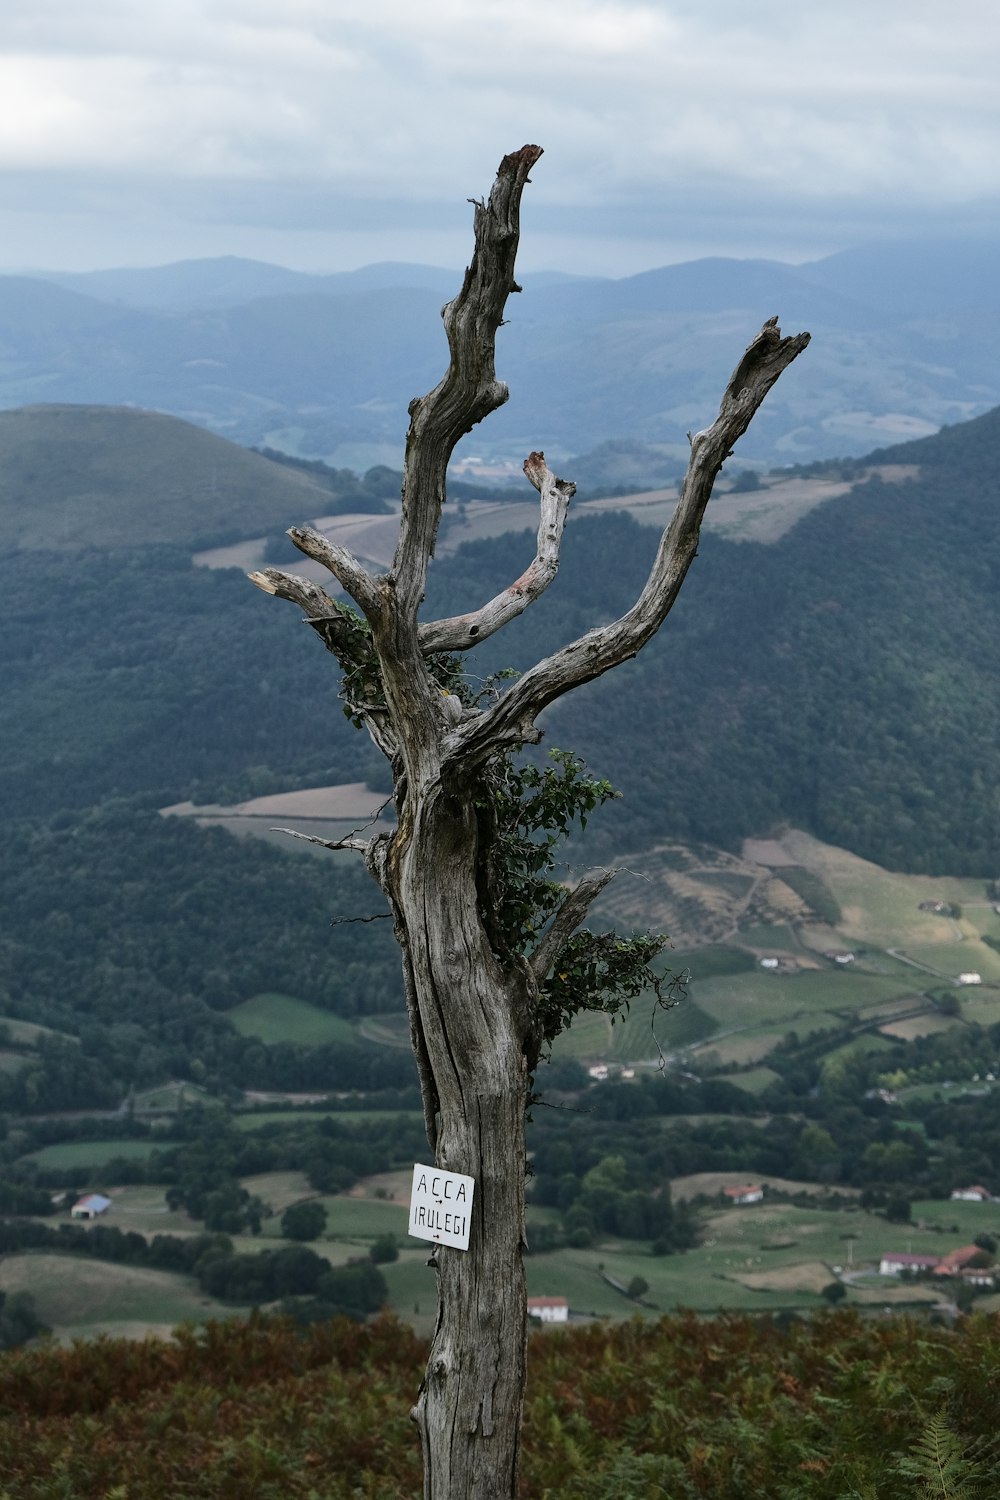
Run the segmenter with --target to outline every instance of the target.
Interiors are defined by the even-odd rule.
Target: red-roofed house
[[[549,1297],[541,1296],[527,1298],[527,1310],[529,1317],[534,1317],[543,1322],[568,1322],[568,1303],[566,1297]]]
[[[988,1189],[980,1185],[976,1185],[966,1188],[957,1188],[950,1193],[951,1200],[972,1201],[990,1201],[991,1195]]]
[[[957,1275],[966,1269],[971,1261],[978,1257],[983,1257],[984,1253],[980,1246],[973,1245],[962,1247],[950,1252],[939,1261],[935,1269],[935,1274],[942,1276],[952,1276]]]
[[[725,1187],[723,1191],[724,1195],[730,1199],[735,1204],[751,1204],[761,1201],[763,1197],[763,1188],[758,1185],[743,1185],[745,1186]]]

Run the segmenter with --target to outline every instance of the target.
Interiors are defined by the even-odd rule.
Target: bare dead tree
[[[350,839],[388,898],[401,951],[406,1000],[430,1146],[438,1167],[471,1176],[476,1184],[469,1249],[436,1248],[439,1312],[426,1374],[413,1414],[423,1444],[426,1500],[495,1500],[516,1495],[520,1424],[526,1364],[526,1300],[522,1258],[524,1239],[525,1115],[533,1069],[556,1024],[545,1010],[555,967],[611,874],[597,871],[549,907],[543,931],[513,937],[504,927],[496,776],[519,747],[539,741],[538,715],[555,700],[637,654],[665,621],[696,552],[701,522],[715,478],[774,382],[808,343],[808,333],[785,339],[772,318],[752,341],[727,385],[716,421],[691,437],[690,460],[674,516],[664,533],[644,589],[627,613],[540,661],[490,703],[463,693],[457,656],[495,633],[537,599],[556,574],[564,525],[574,486],[552,474],[541,452],[531,453],[523,469],[541,498],[536,556],[522,576],[475,612],[422,624],[417,617],[446,497],[446,471],[458,440],[508,398],[495,372],[495,340],[514,281],[521,194],[542,149],[528,144],[503,159],[488,201],[474,203],[474,255],[458,296],[442,310],[451,362],[438,386],[410,404],[399,540],[389,572],[373,576],[346,550],[306,526],[289,532],[299,550],[326,567],[353,604],[344,603],[302,577],[271,568],[249,575],[259,588],[299,604],[341,666],[345,702],[391,763],[397,824],[393,833]]]

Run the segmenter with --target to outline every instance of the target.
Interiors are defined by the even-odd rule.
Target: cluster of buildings
[[[993,1288],[1000,1273],[995,1266],[983,1265],[981,1261],[993,1259],[978,1246],[972,1245],[956,1249],[941,1257],[935,1255],[888,1252],[883,1254],[879,1267],[879,1275],[896,1276],[905,1273],[916,1275],[921,1273],[943,1278],[959,1278],[970,1285]]]
[[[880,1275],[931,1274],[937,1277],[957,1277],[971,1285],[983,1287],[995,1287],[1000,1279],[1000,1267],[985,1263],[993,1259],[981,1246],[973,1244],[955,1249],[944,1256],[895,1252],[883,1254],[879,1267]],[[973,1202],[997,1202],[987,1187],[978,1184],[954,1189],[950,1195],[951,1200]]]

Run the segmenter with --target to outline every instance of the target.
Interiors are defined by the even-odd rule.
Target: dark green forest
[[[1000,569],[996,474],[1000,451],[1000,414],[993,414],[879,457],[921,463],[920,479],[896,485],[872,479],[810,514],[776,544],[730,543],[708,536],[676,610],[659,638],[641,658],[553,711],[549,739],[578,749],[626,794],[603,823],[608,841],[687,836],[730,846],[745,834],[789,821],[895,869],[995,875],[1000,828],[996,799],[1000,730],[992,675],[997,652]],[[237,573],[194,569],[182,548],[126,548],[61,557],[10,552],[0,559],[6,618],[1,660],[7,689],[0,711],[0,806],[28,818],[145,791],[161,800],[225,800],[298,785],[381,776],[379,756],[341,721],[333,667],[293,612],[269,609]],[[655,546],[655,537],[621,515],[569,527],[560,579],[531,611],[489,644],[472,671],[516,667],[618,612],[634,598]],[[485,596],[520,573],[532,549],[527,537],[509,535],[463,548],[434,567],[426,611],[454,611]],[[621,735],[623,703],[633,731]]]
[[[843,498],[815,509],[776,544],[729,543],[707,535],[680,599],[663,630],[638,660],[563,702],[551,714],[550,742],[572,745],[626,794],[599,822],[608,846],[639,847],[666,835],[735,847],[743,837],[790,823],[894,870],[992,876],[1000,865],[1000,711],[995,678],[1000,641],[1000,412],[878,457],[887,462],[921,463],[920,477],[897,485],[872,477]],[[493,670],[511,657],[518,666],[627,608],[644,579],[657,539],[624,516],[570,527],[558,583],[525,616],[492,642],[485,660]],[[482,594],[488,576],[516,576],[529,547],[526,537],[464,547],[461,559],[465,603]],[[447,563],[436,576],[435,610],[460,588]]]

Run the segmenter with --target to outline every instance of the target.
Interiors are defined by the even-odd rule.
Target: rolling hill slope
[[[191,424],[153,412],[107,407],[45,405],[0,412],[0,553],[17,548],[59,550],[88,546],[131,547],[161,543],[233,540],[263,531],[276,532],[308,515],[328,513],[337,507],[329,486],[306,473],[268,460]]]
[[[626,795],[599,823],[633,848],[658,835],[700,838],[731,847],[737,838],[787,821],[894,869],[991,875],[1000,870],[1000,704],[995,683],[1000,650],[1000,410],[878,456],[885,463],[917,465],[918,477],[891,485],[874,477],[813,510],[770,546],[703,537],[701,555],[665,628],[638,660],[554,709],[547,740],[580,748]],[[627,607],[640,587],[656,543],[656,535],[617,515],[570,528],[558,585],[484,650],[484,668],[525,662]],[[439,568],[431,608],[452,597],[464,609],[498,577],[517,577],[528,547],[500,539],[466,548]]]

